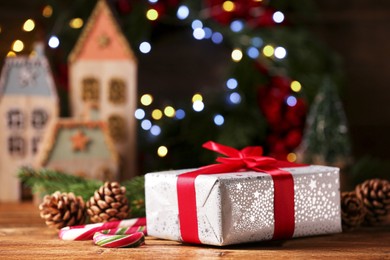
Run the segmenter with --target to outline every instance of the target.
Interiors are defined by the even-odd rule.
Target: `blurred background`
[[[204,141],[213,140],[240,148],[250,145],[263,145],[266,153],[279,159],[342,166],[348,173],[353,185],[363,179],[376,176],[389,177],[390,112],[387,107],[390,100],[390,79],[388,58],[390,51],[390,39],[388,31],[390,24],[390,2],[382,0],[372,1],[355,0],[339,1],[274,0],[234,1],[205,0],[191,1],[169,0],[108,0],[109,4],[115,15],[138,60],[138,121],[139,173],[170,168],[187,168],[209,163],[214,156],[202,151],[201,145]],[[2,65],[7,56],[31,55],[37,42],[42,42],[51,65],[61,102],[61,117],[70,116],[68,101],[68,57],[86,23],[96,1],[77,0],[14,0],[0,2],[0,61]],[[171,114],[164,110],[168,107],[174,108]]]

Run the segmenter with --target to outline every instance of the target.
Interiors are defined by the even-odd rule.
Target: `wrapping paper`
[[[272,239],[274,231],[274,187],[272,178],[269,174],[249,171],[218,174],[197,175],[195,182],[199,240],[204,244],[221,246],[225,245],[267,240]],[[294,191],[295,227],[293,237],[297,237],[341,232],[339,181],[339,169],[334,167],[318,166],[304,166],[306,167],[281,168],[291,173],[294,181]],[[146,212],[148,231],[148,235],[166,239],[181,241],[177,193],[177,176],[192,170],[177,170],[152,173],[148,173],[145,177]]]

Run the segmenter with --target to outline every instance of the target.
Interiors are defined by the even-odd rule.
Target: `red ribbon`
[[[304,165],[278,161],[274,158],[262,156],[263,151],[261,147],[246,147],[240,151],[233,148],[210,141],[203,144],[203,147],[227,156],[228,157],[218,157],[216,161],[220,164],[214,164],[202,167],[194,171],[182,174],[178,176],[177,185],[178,205],[181,237],[184,242],[200,244],[198,229],[197,208],[196,201],[195,180],[198,175],[203,174],[220,174],[232,172],[253,171],[266,173],[272,176],[274,187],[274,230],[273,239],[283,239],[292,237],[295,229],[294,194],[294,185],[292,176],[289,172],[279,169],[279,167],[298,167]]]

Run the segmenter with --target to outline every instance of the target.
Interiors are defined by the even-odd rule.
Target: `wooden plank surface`
[[[292,239],[287,241],[273,241],[224,247],[202,246],[185,245],[178,242],[157,239],[152,237],[147,237],[145,245],[138,248],[108,249],[97,246],[90,241],[63,241],[58,238],[57,232],[46,227],[39,217],[37,206],[29,203],[17,204],[0,204],[0,259],[126,259],[205,259],[236,258],[255,259],[259,258],[268,259],[278,259],[282,258],[297,259],[319,259],[333,257],[339,259],[390,259],[390,226],[374,227],[366,228],[344,233],[331,235]]]

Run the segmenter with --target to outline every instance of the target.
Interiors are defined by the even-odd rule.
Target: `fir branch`
[[[144,176],[138,176],[131,179],[132,180],[124,181],[122,185],[126,187],[126,195],[128,199],[130,205],[129,205],[131,209],[131,216],[134,217],[138,217],[145,216],[145,199],[144,180]]]
[[[58,171],[47,169],[35,170],[28,167],[24,167],[19,170],[18,175],[19,179],[26,185],[32,188],[33,192],[37,193],[41,196],[48,194],[51,194],[57,191],[64,192],[72,192],[76,195],[81,196],[86,202],[93,196],[95,191],[99,189],[103,184],[103,181],[92,180]],[[145,206],[144,183],[144,176],[137,176],[130,180],[126,181],[121,184],[126,188],[126,195],[128,199],[132,217],[138,217],[145,216]]]
[[[47,169],[36,170],[26,167],[24,167],[19,170],[18,176],[23,183],[28,186],[31,187],[34,193],[38,193],[40,195],[51,194],[57,191],[64,192],[72,192],[79,196],[82,196],[85,201],[89,199],[93,195],[94,191],[100,187],[103,183],[100,181],[86,179],[82,177],[76,176],[58,171]]]

